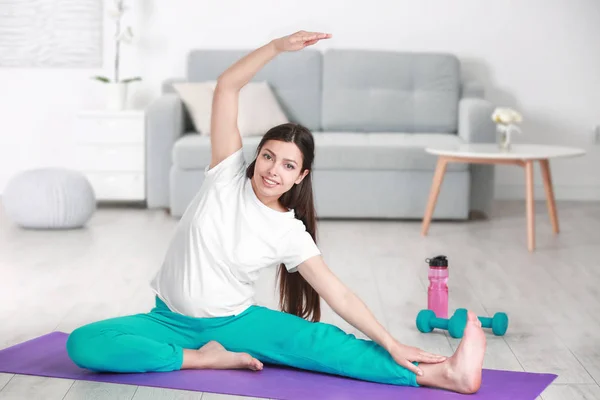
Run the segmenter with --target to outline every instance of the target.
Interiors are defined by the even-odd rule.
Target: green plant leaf
[[[120,82],[124,83],[128,83],[136,81],[140,81],[142,80],[141,77],[137,76],[139,77],[134,77],[125,79]]]
[[[106,83],[110,83],[110,79],[104,76],[96,76],[92,77],[92,79],[100,81]]]

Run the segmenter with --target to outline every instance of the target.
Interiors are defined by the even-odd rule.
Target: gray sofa
[[[476,82],[462,82],[459,59],[452,54],[411,53],[363,50],[330,50],[322,52],[313,49],[281,54],[262,69],[253,81],[268,81],[288,118],[304,125],[313,131],[317,143],[313,175],[315,204],[319,218],[376,218],[419,219],[423,217],[437,158],[424,152],[426,146],[471,142],[494,142],[495,129],[491,117],[493,105],[484,99],[483,87]],[[242,50],[193,50],[187,58],[187,77],[164,81],[161,95],[147,109],[147,204],[149,208],[167,208],[173,216],[180,217],[203,182],[203,171],[210,161],[210,137],[197,135],[185,106],[170,84],[176,81],[197,81],[214,80],[229,66],[247,52]],[[468,219],[471,211],[487,214],[493,196],[494,166],[452,164],[448,167],[433,219]],[[259,137],[243,137],[244,152],[249,163],[254,157]]]

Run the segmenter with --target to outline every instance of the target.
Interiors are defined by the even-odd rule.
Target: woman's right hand
[[[276,48],[280,51],[297,51],[309,46],[313,45],[319,41],[324,39],[328,39],[332,37],[332,35],[327,33],[299,31],[293,34],[276,39],[273,41]]]
[[[447,357],[426,352],[418,348],[401,344],[395,340],[392,346],[389,350],[389,352],[392,357],[397,363],[418,375],[423,375],[422,370],[413,364],[414,362],[421,363],[440,363],[446,360]]]

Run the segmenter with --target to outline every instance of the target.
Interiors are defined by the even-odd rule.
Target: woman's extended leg
[[[373,341],[360,339],[351,334],[346,333],[336,326],[325,323],[312,323],[294,315],[257,306],[253,306],[227,324],[205,332],[206,336],[220,343],[228,350],[246,352],[264,362],[290,366],[302,369],[339,375],[376,382],[409,386],[418,386],[415,374],[396,363],[387,351]]]
[[[373,341],[360,339],[343,331],[336,326],[324,323],[312,323],[290,314],[255,306],[243,313],[227,324],[205,333],[229,350],[246,352],[264,362],[287,365],[303,369],[345,376],[358,379],[382,383],[409,386],[432,386],[467,393],[475,392],[480,386],[483,357],[485,350],[485,336],[476,317],[470,314],[464,337],[456,353],[442,364],[420,364],[420,368],[424,371],[424,376],[417,377],[414,373],[397,364],[387,351]]]
[[[202,332],[205,320],[187,317],[172,312],[157,298],[157,306],[150,313],[114,318],[96,322],[81,327],[71,332],[66,345],[68,354],[74,363],[83,368],[106,372],[154,372],[184,369],[216,368],[221,369],[240,368],[261,369],[262,364],[247,354],[228,352],[219,343],[203,341]]]

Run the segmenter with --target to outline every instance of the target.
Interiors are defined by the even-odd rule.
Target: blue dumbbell
[[[508,317],[506,313],[500,312],[496,312],[493,317],[478,317],[481,323],[483,328],[491,328],[494,335],[501,336],[505,334],[507,330],[508,326]],[[461,308],[456,310],[455,315],[464,315],[465,322],[467,317],[467,309]]]
[[[416,321],[416,325],[419,331],[425,333],[431,332],[434,328],[447,330],[452,338],[461,338],[463,335],[467,317],[466,313],[455,313],[450,319],[438,318],[432,310],[427,309],[419,311]]]

